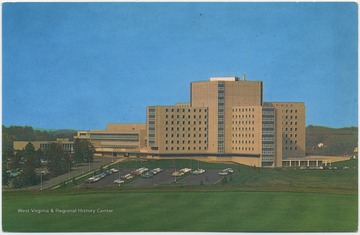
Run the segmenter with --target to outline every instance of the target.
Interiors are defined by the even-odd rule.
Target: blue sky
[[[63,129],[104,129],[107,123],[138,123],[146,121],[146,107],[150,105],[172,105],[176,103],[189,101],[190,82],[205,80],[215,76],[241,76],[244,72],[249,80],[264,80],[264,101],[306,102],[306,125],[320,125],[334,127],[358,126],[358,88],[357,5],[353,3],[4,3],[3,8],[3,35],[2,120],[4,125],[29,125],[40,128]]]

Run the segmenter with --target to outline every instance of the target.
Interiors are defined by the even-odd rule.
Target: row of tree
[[[13,140],[24,141],[52,141],[57,139],[58,138],[69,138],[71,141],[76,134],[76,130],[68,130],[44,131],[32,129],[34,128],[30,126],[13,126],[7,127],[3,125],[2,124],[2,128],[3,138],[5,133],[5,140],[10,140],[15,141]],[[4,142],[4,137],[3,140]]]
[[[54,142],[50,144],[48,148],[43,151],[39,149],[36,150],[31,142],[28,143],[23,150],[17,151],[16,154],[12,148],[4,149],[3,147],[3,167],[2,165],[3,186],[9,186],[11,182],[15,188],[27,187],[38,184],[40,180],[40,175],[37,175],[35,170],[40,167],[41,167],[40,171],[45,169],[50,173],[43,179],[51,178],[69,172],[74,164],[79,163],[93,161],[94,148],[89,141],[76,139],[74,142],[73,151],[72,153],[64,151],[61,145]],[[20,174],[12,178],[9,172],[15,172]],[[46,165],[42,165],[42,162],[46,163]]]

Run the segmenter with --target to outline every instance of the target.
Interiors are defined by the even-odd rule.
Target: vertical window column
[[[224,153],[224,131],[225,133],[224,126],[224,116],[225,100],[225,96],[224,98],[225,92],[225,83],[223,82],[219,82],[218,85],[218,153]]]
[[[149,108],[148,115],[148,128],[149,142],[149,146],[152,147],[156,147],[155,144],[155,108]]]

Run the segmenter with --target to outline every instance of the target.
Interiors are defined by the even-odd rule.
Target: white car
[[[205,173],[205,170],[203,169],[197,169],[193,171],[192,170],[192,174],[198,175],[199,174]]]
[[[190,172],[192,170],[189,168],[184,168],[180,170],[181,172],[186,173]]]
[[[231,168],[227,168],[223,170],[223,172],[232,173],[233,173],[233,169]]]
[[[183,175],[184,175],[184,173],[179,171],[176,171],[172,173],[171,176],[175,177],[179,177]]]
[[[119,179],[116,179],[114,182],[114,183],[119,184],[124,183],[124,181]]]
[[[119,172],[119,170],[115,168],[111,168],[113,169],[109,169],[114,173]]]

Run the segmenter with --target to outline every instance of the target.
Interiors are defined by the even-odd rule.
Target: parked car
[[[153,174],[149,172],[145,172],[147,173],[143,173],[142,176],[144,178],[152,178],[153,176]]]
[[[109,170],[113,172],[112,173],[120,172],[119,171],[119,170],[115,168],[113,168]]]
[[[233,169],[231,168],[227,168],[222,171],[225,172],[232,174],[230,173],[233,173]]]
[[[124,181],[120,179],[116,179],[115,181],[114,179],[114,183],[119,184],[121,184],[125,182],[126,181]]]
[[[205,170],[203,169],[197,169],[193,171],[192,170],[192,174],[198,175],[199,174],[205,173]]]
[[[179,171],[176,171],[172,173],[171,176],[175,177],[179,177],[183,175],[184,175],[184,173]]]
[[[87,183],[93,183],[95,179],[95,177],[91,177],[89,178],[84,182]]]
[[[190,172],[192,170],[189,168],[184,168],[180,170],[181,172],[186,173]]]

